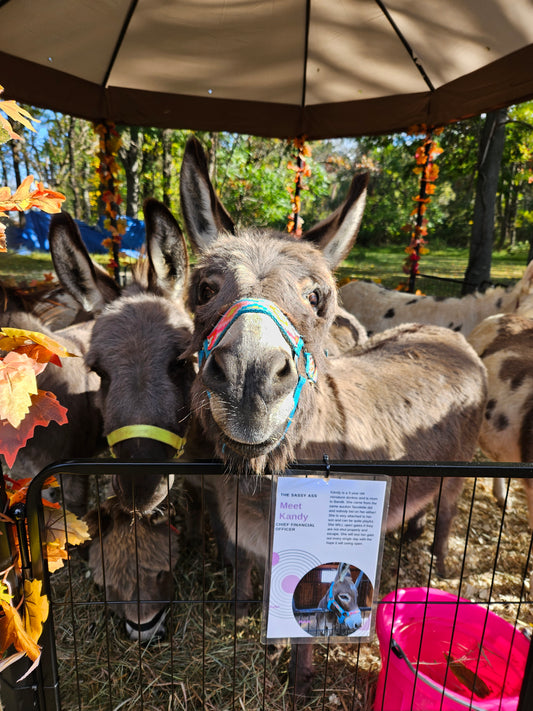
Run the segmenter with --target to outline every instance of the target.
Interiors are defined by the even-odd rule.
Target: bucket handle
[[[472,711],[486,711],[486,707],[481,707],[463,699],[454,692],[447,691],[444,687],[437,683],[432,681],[423,674],[417,671],[413,665],[409,660],[398,642],[392,637],[390,646],[392,651],[397,657],[405,662],[412,673],[419,679],[434,690],[442,694],[448,698]]]

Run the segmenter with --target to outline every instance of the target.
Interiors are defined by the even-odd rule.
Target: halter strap
[[[334,581],[330,585],[328,592],[327,605],[327,610],[334,612],[337,616],[339,622],[344,623],[346,619],[352,615],[360,614],[360,611],[358,607],[355,609],[350,611],[346,611],[335,599],[333,595],[333,591]],[[362,576],[362,570],[356,582],[356,587],[358,587],[358,584]]]
[[[275,303],[265,299],[241,299],[233,303],[222,316],[204,341],[201,349],[198,354],[198,362],[200,367],[207,361],[212,351],[220,341],[226,332],[238,317],[247,313],[258,313],[267,315],[275,322],[292,351],[295,365],[299,357],[303,350],[305,371],[306,375],[299,375],[293,396],[294,405],[288,418],[285,432],[289,428],[298,404],[302,389],[306,381],[316,383],[318,374],[315,360],[311,353],[304,350],[304,340],[291,322]]]
[[[141,424],[134,424],[116,429],[107,435],[107,440],[112,452],[112,456],[115,457],[112,449],[115,444],[122,441],[138,437],[159,441],[172,447],[176,450],[175,459],[181,457],[187,440],[170,431],[156,426]]]

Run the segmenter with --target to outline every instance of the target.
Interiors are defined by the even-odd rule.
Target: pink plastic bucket
[[[530,643],[524,635],[503,619],[481,606],[439,590],[424,588],[410,588],[388,594],[379,605],[376,621],[376,628],[380,644],[382,665],[377,684],[374,711],[464,711],[469,708],[478,711],[516,711]],[[446,667],[448,654],[455,663],[454,672]]]

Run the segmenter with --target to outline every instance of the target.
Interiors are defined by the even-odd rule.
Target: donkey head
[[[355,629],[361,625],[361,613],[358,604],[358,584],[353,582],[349,564],[340,562],[338,567],[335,579],[331,585],[325,599],[325,605],[328,611],[335,613],[337,619],[351,629]]]
[[[86,516],[92,540],[89,545],[88,562],[96,583],[101,586],[105,586],[106,600],[112,604],[111,609],[125,618],[127,631],[131,639],[147,640],[154,636],[162,637],[165,633],[164,620],[172,594],[172,569],[177,564],[178,548],[178,536],[167,518],[155,520],[146,518],[137,519],[132,523],[131,516],[124,512],[114,496],[102,503],[99,509],[93,509]]]
[[[122,296],[106,306],[95,320],[91,340],[85,360],[89,368],[99,375],[101,382],[98,399],[103,419],[104,432],[115,456],[124,459],[158,460],[171,458],[182,451],[190,406],[189,395],[194,374],[193,365],[181,358],[189,345],[192,325],[181,298],[188,272],[188,260],[185,242],[178,224],[166,208],[155,200],[148,200],[145,205],[148,261],[143,279],[126,288]],[[72,221],[63,214],[53,219],[50,238],[52,249],[61,257],[62,282],[67,283],[71,294],[90,309],[100,310],[106,299],[90,258]],[[116,494],[126,511],[151,512],[168,494],[168,484],[157,476],[133,475],[117,475],[113,482]]]
[[[209,180],[205,155],[195,138],[187,143],[181,171],[181,202],[189,235],[200,255],[189,288],[189,305],[194,314],[195,328],[191,350],[199,353],[200,372],[193,387],[193,412],[217,450],[217,454],[238,467],[260,473],[267,465],[275,469],[285,468],[314,407],[316,382],[324,368],[328,334],[337,310],[336,287],[331,270],[347,253],[354,242],[363,213],[367,175],[354,178],[347,200],[328,218],[307,232],[301,241],[282,233],[252,230],[233,235],[234,229]]]

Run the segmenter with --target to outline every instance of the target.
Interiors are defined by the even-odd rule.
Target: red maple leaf
[[[8,467],[12,467],[18,452],[34,434],[36,426],[46,426],[53,420],[60,425],[64,424],[69,420],[66,416],[67,409],[60,404],[53,393],[39,390],[37,394],[31,397],[32,402],[29,412],[20,424],[18,428],[14,428],[7,420],[0,420],[0,451],[4,456]]]

